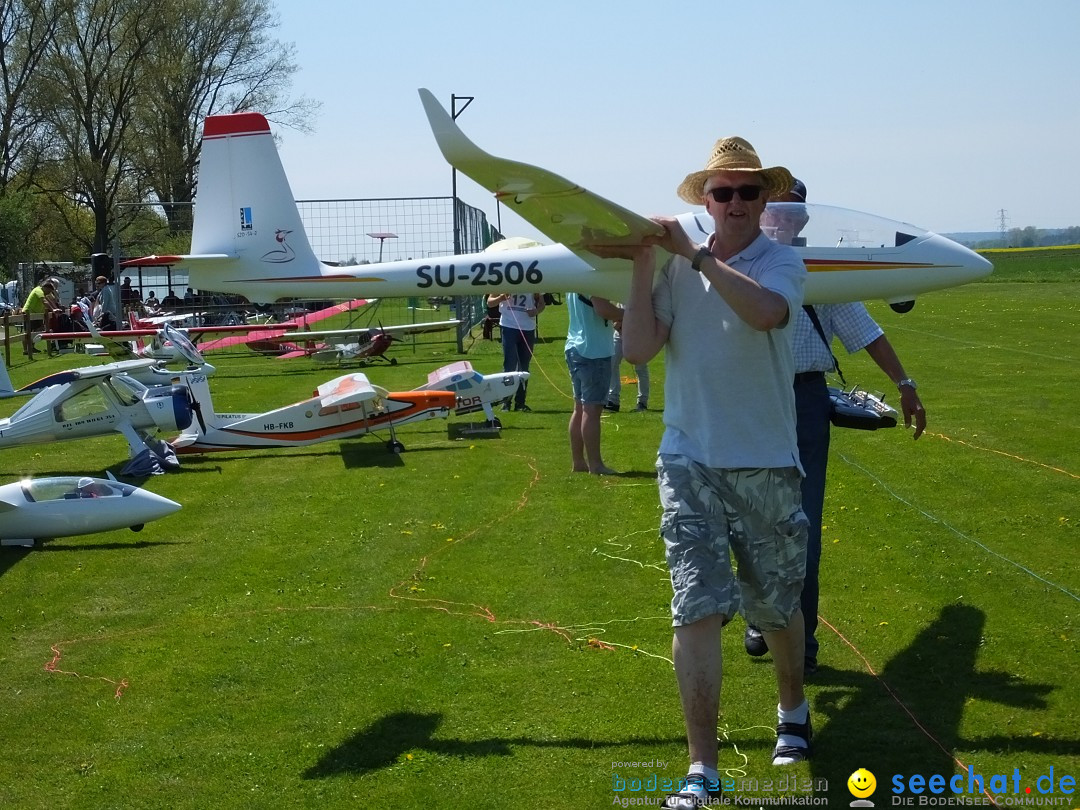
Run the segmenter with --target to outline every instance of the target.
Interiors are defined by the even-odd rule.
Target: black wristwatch
[[[708,246],[702,246],[696,253],[691,262],[692,269],[699,272],[701,271],[701,262],[707,257],[712,254]]]

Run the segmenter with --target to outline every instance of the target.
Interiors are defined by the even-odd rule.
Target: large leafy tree
[[[56,30],[58,10],[55,3],[44,0],[0,0],[0,272],[3,277],[9,275],[16,264],[29,258],[28,244],[36,222],[34,201],[25,189],[32,184],[38,171],[47,133],[42,117],[40,85],[35,81],[38,67]]]
[[[257,110],[288,126],[307,130],[316,104],[308,99],[290,99],[288,93],[296,67],[293,47],[272,38],[278,23],[272,0],[0,0],[0,197],[20,189],[32,189],[34,198],[16,197],[1,207],[8,256],[20,256],[19,239],[23,239],[25,259],[44,249],[52,258],[85,256],[87,252],[105,251],[120,234],[126,243],[181,242],[189,229],[199,155],[201,122],[209,114]]]
[[[51,45],[58,23],[59,5],[49,0],[0,0],[0,193],[7,192],[10,186],[20,187],[32,182],[46,135],[42,112],[41,85],[35,80],[39,65]]]
[[[133,159],[165,212],[174,233],[191,230],[191,202],[194,197],[200,148],[200,128],[205,115],[259,110],[276,121],[300,129],[308,129],[315,103],[306,99],[289,100],[288,93],[296,68],[293,45],[276,41],[272,35],[278,21],[270,0],[174,0],[160,8],[161,27],[142,60],[145,80],[137,109],[140,136]]]
[[[145,189],[133,167],[131,156],[136,104],[143,75],[142,62],[153,38],[161,29],[159,8],[142,0],[58,0],[62,3],[58,31],[38,73],[50,101],[45,114],[55,138],[50,171],[52,186],[44,189],[57,199],[56,211],[67,221],[67,208],[61,201],[90,209],[94,224],[92,241],[86,249],[105,252],[117,230],[114,220],[121,203],[139,201]],[[77,223],[70,222],[73,233]]]

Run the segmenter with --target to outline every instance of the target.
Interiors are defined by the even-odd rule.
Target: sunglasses
[[[752,201],[758,199],[763,189],[761,185],[743,185],[736,187],[729,187],[725,186],[712,188],[706,193],[719,203],[727,203],[732,201],[733,197],[737,194],[742,201]]]

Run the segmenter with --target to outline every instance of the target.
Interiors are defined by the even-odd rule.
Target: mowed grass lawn
[[[532,413],[504,413],[502,436],[451,441],[441,420],[401,429],[406,453],[394,457],[374,438],[283,451],[186,457],[181,472],[147,480],[146,487],[183,503],[182,511],[143,529],[48,541],[34,550],[0,549],[0,805],[19,808],[240,807],[602,807],[625,798],[662,796],[661,789],[631,792],[629,779],[677,778],[686,772],[685,740],[670,657],[669,586],[664,568],[653,466],[661,429],[663,359],[653,361],[653,411],[604,415],[605,461],[623,474],[602,478],[570,473],[565,430],[571,403],[562,352],[565,307],[544,313],[529,394]],[[817,733],[815,760],[785,772],[816,781],[833,806],[852,801],[845,780],[860,766],[877,775],[876,806],[890,804],[893,776],[969,774],[1021,774],[1021,792],[1045,775],[1080,777],[1078,654],[1080,602],[1080,444],[1076,400],[1080,379],[1080,280],[1028,285],[1001,280],[928,295],[906,316],[871,304],[919,387],[929,414],[928,434],[916,443],[903,428],[870,433],[834,429],[824,537],[820,671],[807,685]],[[743,653],[741,619],[725,631],[721,767],[729,779],[770,779],[776,692],[770,664]],[[217,410],[264,410],[301,398],[337,373],[304,360],[284,362],[240,354],[221,357],[211,382]],[[101,473],[126,459],[124,440],[111,438],[0,451],[0,484],[28,475]],[[411,389],[454,354],[431,346],[396,349],[401,365],[367,370],[372,381],[391,389]],[[865,353],[842,360],[848,381],[894,394]],[[481,372],[499,370],[498,345],[478,341],[468,356]],[[71,361],[67,358],[13,367],[17,385]],[[807,795],[790,784],[728,795]]]

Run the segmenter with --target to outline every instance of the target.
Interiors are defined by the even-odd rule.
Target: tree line
[[[978,242],[973,247],[977,249],[1002,248],[1024,248],[1045,247],[1080,244],[1080,226],[1071,226],[1067,228],[1055,229],[1039,229],[1033,226],[1028,226],[1023,228],[1013,228],[1008,230],[1002,238]]]
[[[96,252],[108,252],[117,239],[135,253],[166,250],[186,253],[197,180],[202,120],[209,115],[257,110],[279,124],[307,131],[318,103],[289,96],[296,69],[294,45],[273,38],[279,21],[272,0],[0,0],[0,273],[9,276],[17,262],[48,259],[75,261]]]

